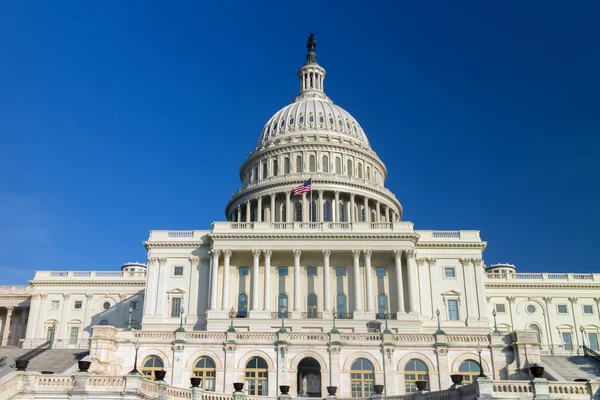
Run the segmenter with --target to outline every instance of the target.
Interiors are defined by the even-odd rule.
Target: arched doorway
[[[297,397],[322,397],[321,392],[321,377],[320,364],[314,358],[306,357],[298,364],[297,371],[297,386],[298,390]]]

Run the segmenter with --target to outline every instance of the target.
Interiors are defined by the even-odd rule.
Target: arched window
[[[532,330],[536,332],[537,339],[540,344],[541,344],[542,340],[541,339],[541,332],[539,326],[535,324],[530,324],[528,328],[530,330]]]
[[[353,165],[352,160],[347,160],[347,173],[349,177],[352,177],[353,175]]]
[[[315,293],[309,293],[307,297],[307,317],[310,318],[317,318],[318,310],[317,301],[317,297]]]
[[[315,200],[313,200],[310,211],[311,217],[310,221],[312,222],[316,222],[317,220],[317,201]]]
[[[367,166],[366,171],[366,176],[367,180],[371,181],[371,170],[369,166]]]
[[[322,166],[321,168],[324,173],[328,173],[329,171],[329,165],[328,156],[326,155],[325,154],[322,158]]]
[[[99,323],[99,325],[110,325],[109,321],[106,319],[102,319]]]
[[[358,173],[358,178],[361,179],[363,178],[362,163],[359,162],[357,168],[358,168],[357,175]]]
[[[346,222],[346,218],[345,207],[344,203],[341,201],[340,200],[339,207],[339,222]]]
[[[197,377],[202,379],[200,387],[206,390],[211,391],[215,391],[215,374],[216,370],[214,361],[207,357],[200,357],[196,362],[193,368],[193,377]]]
[[[417,391],[416,385],[416,381],[427,381],[429,386],[429,381],[428,370],[427,366],[420,360],[416,359],[411,359],[407,364],[405,368],[405,387],[406,393],[412,393]]]
[[[324,204],[323,211],[323,221],[326,222],[331,222],[331,206],[330,202],[326,201]]]
[[[316,172],[316,160],[314,155],[310,155],[309,160],[309,172]]]
[[[280,293],[278,297],[278,317],[280,318],[284,318],[282,317],[288,318],[288,311],[289,313],[288,306],[288,298],[287,294],[283,293]]]
[[[366,215],[364,206],[362,207],[361,208],[361,212],[360,219],[361,217],[360,221],[366,222]]]
[[[460,366],[459,371],[463,377],[463,381],[469,383],[474,382],[476,377],[480,374],[480,368],[478,364],[474,361],[470,360],[465,360]]]
[[[257,182],[259,178],[259,167],[257,164],[254,168],[254,182]]]
[[[377,318],[380,319],[385,319],[388,312],[388,299],[386,295],[385,294],[382,294],[378,295],[378,309]]]
[[[259,357],[251,358],[246,365],[245,372],[245,381],[246,393],[251,396],[268,396],[268,366],[265,360]]]
[[[141,373],[146,379],[154,380],[154,371],[163,370],[164,364],[162,360],[157,356],[148,356],[142,364]]]
[[[302,156],[297,156],[296,161],[296,171],[297,173],[301,173],[303,171],[302,164]]]
[[[369,222],[377,222],[376,216],[376,212],[375,210],[371,210],[371,221]]]
[[[281,205],[281,209],[280,220],[282,222],[287,222],[287,214],[286,205],[285,203]]]
[[[351,371],[351,385],[352,397],[369,397],[373,394],[374,376],[374,368],[372,362],[362,358],[357,360],[352,364]]]
[[[262,174],[262,178],[265,179],[268,177],[268,165],[267,161],[264,161],[262,167],[263,169]]]
[[[288,157],[286,157],[284,163],[285,170],[285,174],[287,174],[291,173],[291,165],[290,158]]]
[[[274,159],[273,160],[273,176],[278,176],[278,159],[276,158]]]
[[[247,317],[248,309],[248,298],[247,294],[243,293],[241,293],[238,297],[238,306],[237,317],[239,318],[243,318]]]
[[[337,311],[336,309],[337,314],[337,318],[339,318],[343,319],[347,318],[347,298],[345,294],[341,293],[337,295],[336,306],[337,304]]]
[[[341,169],[341,161],[340,157],[336,157],[335,162],[335,173],[339,175],[341,175],[342,174]]]
[[[295,221],[297,222],[301,222],[302,220],[302,204],[300,201],[296,203],[295,208]]]

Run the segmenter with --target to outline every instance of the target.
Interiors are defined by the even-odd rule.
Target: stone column
[[[250,222],[251,220],[251,213],[250,200],[247,200],[246,205],[246,222]]]
[[[190,295],[188,296],[187,313],[187,317],[194,321],[197,317],[198,305],[198,277],[199,273],[198,269],[200,261],[200,258],[196,256],[189,257],[190,267]]]
[[[324,222],[324,217],[323,210],[324,212],[323,195],[323,190],[319,190],[318,193],[319,209],[319,213],[317,217],[317,221],[320,222]]]
[[[437,299],[439,298],[439,293],[440,293],[438,285],[438,279],[436,279],[435,270],[435,265],[438,259],[432,258],[427,258],[426,261],[428,264],[429,270],[428,268],[429,274],[429,282],[431,309],[431,318],[433,321],[436,317],[435,311],[437,308],[435,304]]]
[[[407,260],[407,271],[409,298],[409,313],[413,314],[417,314],[419,309],[419,297],[418,288],[417,273],[415,259],[415,251],[411,249],[412,250],[406,250],[405,252]]]
[[[166,272],[165,274],[167,258],[163,257],[159,257],[157,260],[159,266],[157,275],[158,279],[156,298],[157,298],[155,316],[159,318],[162,318],[166,302],[165,301],[165,283],[167,279]]]
[[[426,264],[426,259],[422,258],[415,259],[417,266],[417,280],[419,284],[418,291],[420,294],[420,305],[419,312],[423,317],[425,319],[432,318],[427,311],[431,309],[430,298],[431,300],[430,284],[430,280],[428,277],[428,267]]]
[[[376,203],[376,221],[371,221],[374,222],[381,222],[380,202],[378,200]]]
[[[372,222],[370,216],[370,212],[368,203],[368,199],[365,195],[364,200],[364,206],[363,204],[364,210],[364,221],[362,222]]]
[[[298,314],[301,310],[300,305],[300,263],[301,249],[293,249],[294,259],[294,305],[293,312]]]
[[[361,294],[361,289],[360,268],[359,264],[361,251],[357,249],[352,250],[353,258],[354,297],[354,311],[358,312],[362,312],[363,310]]]
[[[482,321],[486,321],[488,320],[486,312],[486,298],[485,294],[484,273],[483,263],[482,259],[473,259],[473,263],[475,280],[475,286],[477,293],[477,308],[478,320]]]
[[[293,222],[292,218],[290,218],[291,212],[291,203],[290,198],[291,194],[290,191],[287,191],[286,194],[286,212],[285,219],[286,217],[286,222]]]
[[[276,196],[275,194],[271,194],[270,197],[271,202],[270,209],[270,222],[272,222],[272,223],[276,221],[276,209],[275,211],[276,204],[275,199],[276,201]]]
[[[262,222],[262,196],[259,196],[257,202],[257,207],[256,222]]]
[[[90,314],[92,307],[93,303],[92,302],[94,295],[89,293],[87,294],[86,295],[86,302],[84,312],[83,326],[80,332],[80,337],[81,339],[85,339],[84,335],[83,335],[86,327],[92,325],[92,315]],[[88,332],[87,337],[91,336]]]
[[[264,311],[270,311],[270,304],[271,300],[270,295],[271,284],[270,280],[271,262],[272,251],[269,249],[265,249],[267,250],[263,250],[264,258]]]
[[[26,334],[25,338],[29,341],[35,339],[36,333],[37,322],[39,318],[40,302],[40,294],[35,292],[32,296],[30,303],[30,310],[29,314],[33,318],[29,318],[29,322],[27,326]]]
[[[348,222],[356,222],[355,219],[355,211],[354,213],[355,205],[355,196],[352,192],[350,195],[350,206]]]
[[[330,313],[332,309],[331,305],[330,294],[330,270],[329,265],[331,250],[327,249],[322,250],[323,254],[323,264],[324,286],[324,299],[323,308],[324,312],[328,312]]]
[[[373,306],[372,283],[372,277],[371,262],[372,250],[368,249],[363,251],[365,262],[366,289],[366,294],[367,300],[366,298],[367,312],[372,313],[374,310]]]
[[[473,269],[471,267],[472,259],[459,259],[459,261],[462,265],[465,299],[467,315],[466,318],[467,322],[476,320],[476,313],[475,309],[477,300],[472,296],[473,291],[472,290],[473,286],[475,286],[475,281],[473,273]]]
[[[340,222],[339,209],[339,197],[340,191],[336,191],[334,192],[335,200],[335,205],[336,206],[332,207],[332,220],[335,222]]]
[[[398,306],[397,313],[401,314],[405,314],[404,299],[403,287],[402,268],[402,250],[398,249],[393,250],[395,262],[396,287],[397,302]]]
[[[171,373],[171,384],[180,388],[183,384],[183,366],[184,362],[183,360],[183,356],[185,349],[185,341],[183,332],[175,332],[176,339],[172,341],[173,361],[173,367]]]
[[[228,304],[229,296],[228,291],[230,276],[229,278],[230,260],[232,253],[230,249],[224,249],[223,252],[224,262],[223,275],[222,298],[222,308],[221,306],[222,311],[229,311],[229,302]]]
[[[241,222],[241,205],[237,205],[237,218],[236,222]]]
[[[217,302],[218,280],[218,275],[219,257],[221,251],[217,249],[212,249],[212,257],[211,280],[210,299],[209,310],[217,310]]]
[[[30,312],[30,308],[25,307],[21,307],[20,310],[20,316],[19,325],[16,336],[15,341],[15,346],[19,346],[19,340],[25,338],[26,329],[27,325],[27,322],[29,314],[28,309]]]
[[[63,298],[60,324],[59,325],[57,338],[65,340],[65,344],[69,342],[65,339],[68,339],[68,333],[66,332],[68,328],[67,321],[67,312],[69,309],[70,302],[69,301],[70,297],[70,293],[62,293]]]
[[[306,191],[302,194],[302,221],[300,222],[310,222],[310,212],[309,208],[307,205]]]
[[[2,346],[6,346],[8,343],[8,338],[10,330],[11,320],[14,308],[15,307],[9,306],[7,307],[6,308],[6,318],[4,322],[2,338],[1,343]]]
[[[251,308],[252,311],[257,311],[259,308],[259,265],[261,250],[257,249],[252,250],[253,257],[252,280]]]
[[[386,222],[391,222],[390,219],[389,207],[386,205],[384,205],[385,211],[385,218]]]

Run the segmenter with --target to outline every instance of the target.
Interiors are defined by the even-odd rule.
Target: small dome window
[[[340,119],[338,119],[338,126],[341,127],[342,127],[342,120]]]
[[[284,128],[285,126],[285,120],[282,120],[281,123],[281,128]]]
[[[292,126],[294,125],[294,118],[292,117],[289,122],[289,125]]]
[[[526,309],[528,313],[532,314],[535,313],[536,309],[537,308],[533,305],[528,305]]]
[[[324,123],[324,118],[325,117],[321,116],[319,118],[319,123],[322,123],[320,124]]]
[[[357,133],[357,129],[355,125],[353,126],[355,133]]]
[[[273,128],[275,130],[277,130],[277,124],[278,126],[277,122],[275,122]]]
[[[301,116],[299,118],[299,123],[302,124],[304,123],[304,118],[305,117]]]
[[[309,121],[310,123],[314,122],[314,116],[310,115],[309,117]]]
[[[346,125],[348,130],[350,130],[350,125],[347,121]]]
[[[329,117],[329,124],[332,125],[334,124],[334,121],[332,117]]]

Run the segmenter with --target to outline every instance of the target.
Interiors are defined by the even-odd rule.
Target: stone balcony
[[[98,281],[100,279],[104,281],[109,280],[120,280],[124,278],[136,278],[145,281],[146,275],[146,271],[133,272],[117,271],[36,271],[33,282],[44,281],[44,282],[55,281],[75,280],[80,281]]]
[[[585,274],[579,273],[489,273],[485,274],[486,282],[511,281],[515,283],[537,282],[558,283],[565,282],[585,284],[592,282],[600,282],[600,273],[589,273]]]

